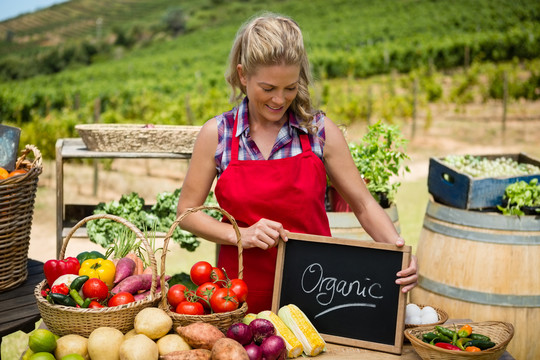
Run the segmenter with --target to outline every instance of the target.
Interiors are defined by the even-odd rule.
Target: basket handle
[[[40,167],[42,166],[42,156],[40,151],[39,150],[36,146],[27,144],[22,152],[21,156],[18,158],[14,169],[18,169],[28,154],[32,151],[34,154],[34,159],[32,163],[30,164],[31,168],[33,168],[37,166]]]
[[[175,229],[184,218],[190,214],[203,210],[215,210],[221,212],[225,216],[226,216],[234,228],[237,239],[238,259],[239,266],[238,267],[238,278],[243,279],[243,247],[242,247],[240,231],[236,221],[228,212],[220,207],[214,206],[207,206],[204,205],[188,209],[178,216],[171,226],[164,240],[161,262],[161,274],[165,274],[165,263],[168,245],[169,241],[172,236]],[[166,301],[165,284],[164,276],[161,276],[160,280],[161,284],[162,301]]]
[[[150,264],[152,271],[152,280],[150,292],[150,300],[154,299],[157,286],[157,263],[153,251],[144,235],[134,224],[123,218],[115,215],[107,214],[95,214],[84,218],[78,222],[75,226],[73,226],[65,238],[59,254],[59,259],[63,260],[65,256],[65,252],[69,242],[76,230],[91,220],[104,219],[112,220],[124,225],[134,232],[137,238],[143,243],[150,260]]]

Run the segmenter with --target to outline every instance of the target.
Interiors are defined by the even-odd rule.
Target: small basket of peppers
[[[514,329],[512,324],[505,322],[490,321],[486,322],[480,322],[460,323],[430,326],[423,326],[407,329],[404,332],[405,337],[410,341],[418,355],[423,359],[428,359],[432,360],[441,359],[457,360],[472,358],[486,360],[499,359],[505,351],[507,346],[514,334]]]
[[[125,333],[133,327],[134,318],[138,312],[147,307],[156,307],[161,297],[161,293],[158,288],[159,279],[155,257],[152,248],[146,238],[138,228],[128,221],[120,217],[108,214],[98,214],[89,216],[78,222],[71,230],[66,237],[58,258],[47,261],[44,265],[44,271],[45,279],[35,287],[34,293],[41,316],[48,329],[60,336],[71,334],[76,334],[87,337],[96,328],[105,326],[116,328]],[[114,283],[116,272],[116,264],[98,251],[83,252],[76,257],[65,257],[66,248],[75,231],[89,221],[105,218],[121,223],[134,233],[136,238],[145,249],[150,264],[151,274],[144,275],[147,280],[149,290],[144,297],[137,298],[128,293],[131,297],[131,301],[112,303],[113,298],[124,295],[115,291]]]

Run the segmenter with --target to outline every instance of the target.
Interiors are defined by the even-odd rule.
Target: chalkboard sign
[[[410,261],[411,249],[409,245],[399,248],[395,245],[364,241],[293,233],[289,233],[288,243],[281,242],[278,248],[278,252],[272,309],[276,314],[280,307],[289,304],[295,304],[304,312],[326,341],[341,344],[400,354],[402,350],[406,299],[399,286],[395,282],[397,272],[407,267]]]

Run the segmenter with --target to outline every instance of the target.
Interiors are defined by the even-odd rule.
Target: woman
[[[221,207],[229,212],[238,223],[243,249],[244,279],[249,287],[248,306],[253,313],[270,309],[278,240],[287,241],[286,231],[331,236],[324,205],[327,176],[349,204],[363,227],[375,241],[404,245],[388,216],[369,193],[352,159],[345,139],[339,128],[321,112],[313,110],[309,93],[310,71],[301,31],[293,19],[271,14],[252,19],[239,30],[231,51],[226,79],[233,89],[232,100],[242,100],[235,108],[211,119],[203,126],[195,144],[191,162],[182,189],[178,206],[178,213],[203,204],[216,177],[215,195]],[[217,221],[201,211],[186,217],[180,225],[184,229],[221,245],[217,267],[224,267],[231,276],[236,276],[238,264],[235,231],[229,223]],[[402,285],[404,293],[411,290],[417,282],[417,265],[414,256],[410,266],[398,273],[396,283]]]

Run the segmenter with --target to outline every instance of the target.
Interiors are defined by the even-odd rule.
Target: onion
[[[253,337],[253,341],[259,346],[263,341],[265,339],[270,336],[275,335],[275,329],[273,324],[268,320],[260,318],[256,318],[249,324]]]
[[[252,332],[249,326],[243,323],[235,323],[230,326],[226,333],[227,337],[237,341],[238,342],[243,345],[249,344],[252,340]]]
[[[249,344],[244,346],[250,360],[262,360],[263,358],[263,352],[261,348],[257,345],[255,343],[251,343]]]
[[[265,360],[284,360],[286,357],[286,346],[285,342],[281,336],[276,335],[272,335],[264,340],[260,346],[264,356]]]

